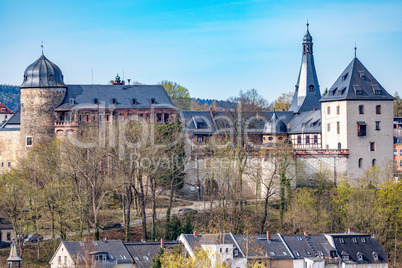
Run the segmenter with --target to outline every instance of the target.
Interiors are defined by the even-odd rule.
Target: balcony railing
[[[308,149],[304,150],[296,150],[296,156],[301,157],[331,157],[335,156],[342,157],[348,157],[349,155],[349,149]]]

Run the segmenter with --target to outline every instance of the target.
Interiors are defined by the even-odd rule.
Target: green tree
[[[273,107],[275,111],[287,111],[289,108],[293,99],[294,93],[292,92],[288,92],[290,93],[282,93],[273,103]]]
[[[188,89],[182,86],[175,82],[165,80],[158,83],[163,86],[174,105],[181,110],[190,110],[191,100],[191,98]]]
[[[394,104],[394,117],[398,117],[402,116],[402,101],[400,97],[399,96],[398,92],[395,92],[394,97],[395,97]]]

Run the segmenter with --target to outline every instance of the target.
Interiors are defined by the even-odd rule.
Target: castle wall
[[[61,102],[65,96],[66,88],[21,88],[21,123],[20,146],[20,150],[21,156],[25,156],[35,142],[43,140],[47,140],[54,135],[54,129],[56,118],[54,110]]]
[[[0,173],[4,173],[8,172],[11,168],[15,166],[19,156],[20,140],[20,129],[2,129],[0,132]]]

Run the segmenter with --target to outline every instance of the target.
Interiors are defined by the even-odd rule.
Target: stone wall
[[[20,140],[20,129],[2,129],[0,132],[0,173],[4,173],[8,172],[11,168],[15,166],[19,156]]]

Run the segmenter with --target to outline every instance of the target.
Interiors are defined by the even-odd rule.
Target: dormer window
[[[363,254],[359,252],[358,251],[357,256],[358,261],[363,261]]]
[[[362,236],[361,241],[362,243],[366,243],[366,239],[363,237]]]
[[[343,89],[338,92],[339,95],[343,95],[345,93],[346,89],[346,87],[343,87],[345,88],[341,88]]]
[[[309,91],[312,92],[314,91],[314,85],[309,85]]]
[[[342,81],[345,81],[348,76],[348,73],[346,73],[346,74],[342,76]]]
[[[53,74],[49,74],[48,77],[48,81],[53,81],[54,79],[52,78],[54,78]]]
[[[112,105],[116,105],[117,101],[114,97],[112,100],[111,98],[111,103]]]
[[[342,255],[342,260],[345,261],[349,261],[349,256],[348,255],[344,255],[343,257]]]
[[[357,240],[358,239],[354,238],[352,239],[353,243],[357,244]]]
[[[131,101],[132,105],[136,105],[137,103],[137,101],[134,97]]]
[[[150,101],[151,104],[155,104],[156,102],[154,98],[153,97]]]
[[[374,261],[378,261],[379,260],[378,255],[378,253],[374,251],[372,252],[374,253],[372,253]]]
[[[364,72],[365,71],[359,71],[360,78],[363,80],[366,80],[366,76]]]
[[[355,89],[355,94],[358,95],[363,95],[363,91],[359,85],[353,85],[354,91]]]
[[[72,105],[74,105],[74,98],[70,98],[69,100],[69,104]]]
[[[95,105],[99,104],[99,100],[96,98],[93,99],[93,104],[95,104]]]
[[[345,243],[343,238],[340,238],[340,243],[344,244]]]
[[[25,83],[28,79],[27,75],[24,75],[24,81]]]

